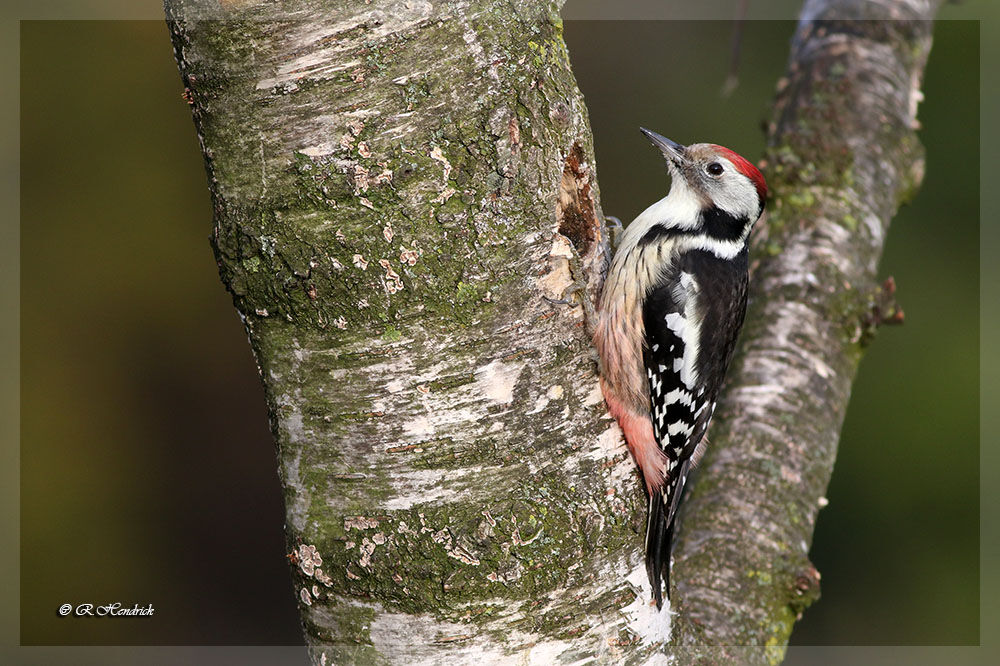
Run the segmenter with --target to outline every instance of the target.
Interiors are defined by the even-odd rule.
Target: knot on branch
[[[806,563],[806,567],[796,574],[791,592],[789,605],[799,620],[803,611],[820,598],[820,587],[821,573],[810,563]]]
[[[894,279],[891,275],[880,285],[871,290],[866,300],[857,335],[857,341],[863,346],[867,346],[873,339],[878,328],[883,325],[901,325],[904,321],[904,312],[895,300],[896,286]]]

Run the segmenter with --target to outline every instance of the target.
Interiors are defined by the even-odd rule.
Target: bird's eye
[[[717,176],[722,174],[724,170],[723,166],[717,162],[712,162],[705,168],[710,175]]]

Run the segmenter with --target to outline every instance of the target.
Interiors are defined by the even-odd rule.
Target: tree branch
[[[797,617],[818,597],[820,576],[807,557],[816,518],[831,475],[851,386],[863,348],[882,319],[901,319],[891,300],[892,282],[877,286],[876,271],[889,223],[899,205],[913,195],[924,173],[923,153],[915,134],[920,81],[931,43],[932,18],[938,3],[917,0],[893,2],[811,0],[805,4],[768,130],[766,174],[773,193],[766,222],[757,232],[752,280],[752,301],[737,357],[710,433],[712,445],[695,487],[685,504],[675,562],[680,612],[673,640],[678,645],[740,645],[779,646],[775,651],[758,654],[760,660],[780,657]]]

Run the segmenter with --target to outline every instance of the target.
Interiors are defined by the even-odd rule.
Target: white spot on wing
[[[672,295],[680,310],[687,313],[688,302],[693,300],[699,289],[698,285],[693,274],[681,271],[678,280],[671,291]]]
[[[691,393],[682,389],[675,389],[666,394],[664,399],[664,403],[669,405],[678,402],[685,405],[691,406],[693,401]]]
[[[675,421],[668,426],[668,434],[672,436],[678,434],[690,435],[693,430],[693,426],[681,421]]]
[[[695,366],[699,347],[700,321],[693,317],[685,317],[678,313],[670,313],[665,316],[666,325],[685,343],[682,358],[674,360],[674,371],[680,373],[680,378],[686,387],[692,390],[699,380]]]

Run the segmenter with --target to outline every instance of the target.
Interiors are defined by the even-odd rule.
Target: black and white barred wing
[[[645,345],[644,356],[650,395],[650,411],[655,437],[668,462],[663,488],[650,497],[646,539],[647,565],[658,604],[660,600],[659,582],[662,573],[669,593],[669,562],[674,523],[679,503],[690,467],[695,461],[696,450],[705,433],[713,408],[704,378],[699,377],[698,362],[703,316],[698,307],[698,287],[692,274],[681,272],[666,278],[650,293],[644,306]]]
[[[704,435],[713,409],[714,392],[708,386],[709,378],[700,376],[699,351],[705,317],[698,304],[698,286],[692,273],[679,272],[676,278],[663,282],[652,291],[645,304],[644,321],[646,338],[645,361],[650,390],[650,408],[655,436],[668,460],[668,474],[677,478],[681,462],[691,458]]]

